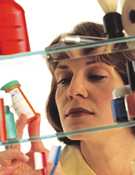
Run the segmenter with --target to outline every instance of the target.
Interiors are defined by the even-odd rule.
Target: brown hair
[[[129,83],[128,82],[126,70],[126,65],[127,61],[131,55],[130,55],[127,53],[126,53],[118,52],[120,53],[106,54],[98,56],[95,56],[95,60],[99,62],[100,61],[110,65],[114,65],[117,71],[120,75],[124,83],[125,84]],[[61,124],[57,107],[55,100],[56,84],[53,73],[56,66],[48,62],[49,68],[52,73],[53,77],[52,83],[51,90],[48,101],[47,106],[47,117],[49,121],[52,126],[56,131],[58,133],[63,131]],[[103,26],[99,24],[89,22],[85,22],[76,26],[72,32],[69,34],[76,35],[92,36],[101,37],[106,37],[106,34],[104,33]],[[61,138],[58,139],[61,141],[62,141],[67,144],[79,144],[79,141],[70,140],[69,138],[65,137]],[[58,43],[58,45],[61,41],[61,37],[63,36],[60,36],[54,40],[51,44],[50,46],[52,46]],[[63,55],[59,55],[60,57],[65,56]],[[51,59],[53,59],[52,57]]]

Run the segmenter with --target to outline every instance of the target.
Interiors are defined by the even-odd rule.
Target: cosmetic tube
[[[129,86],[123,86],[125,87],[118,88],[113,90],[112,95],[113,95],[112,104],[112,109],[113,117],[115,122],[127,122],[128,120],[128,116],[126,107],[125,102],[125,96],[129,94],[130,94],[131,91]]]

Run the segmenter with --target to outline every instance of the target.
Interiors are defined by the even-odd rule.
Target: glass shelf
[[[135,36],[131,36],[127,37],[122,37],[111,39],[106,39],[98,41],[92,42],[91,41],[86,43],[81,43],[72,44],[74,43],[69,44],[65,44],[63,43],[57,44],[54,46],[46,47],[45,49],[46,55],[51,55],[52,53],[54,57],[55,53],[56,55],[62,52],[67,52],[75,50],[86,49],[97,48],[109,46],[113,46],[117,44],[121,45],[119,46],[125,46],[123,47],[114,47],[113,49],[101,50],[101,51],[97,53],[91,54],[89,55],[94,56],[104,54],[117,53],[125,51],[134,50],[135,48]]]
[[[51,76],[49,72],[48,71],[47,65],[44,61],[46,58],[47,60],[49,56],[53,54],[53,56],[58,54],[62,52],[68,52],[74,50],[87,49],[96,48],[109,45],[109,46],[113,46],[115,44],[122,44],[122,46],[126,44],[126,47],[116,48],[113,49],[105,52],[102,51],[89,56],[102,54],[115,53],[127,51],[135,49],[135,36],[130,36],[132,37],[127,37],[114,39],[110,39],[106,40],[87,43],[81,43],[68,45],[64,45],[63,43],[54,47],[46,47],[45,50],[15,54],[11,55],[1,55],[0,58],[1,63],[0,66],[0,74],[2,75],[4,74],[0,81],[0,87],[2,87],[4,83],[5,83],[13,79],[18,79],[16,80],[22,81],[22,85],[27,84],[26,91],[28,95],[28,97],[34,95],[32,94],[36,94],[37,89],[35,87],[35,91],[32,91],[34,88],[37,84],[39,89],[42,93],[39,97],[38,94],[35,98],[31,98],[33,103],[37,107],[37,111],[42,114],[45,115],[43,106],[44,106],[44,102],[46,102],[47,98],[46,96],[44,100],[42,97],[47,84],[48,85],[48,89],[50,88]],[[50,140],[56,138],[60,138],[73,135],[76,135],[80,133],[92,133],[106,131],[117,128],[124,128],[131,127],[135,126],[135,121],[130,121],[128,122],[114,123],[107,125],[103,125],[90,128],[85,128],[73,131],[56,134],[52,129],[50,134],[49,133],[45,135],[43,130],[42,132],[41,130],[40,137],[32,137],[30,138],[27,136],[19,140],[13,140],[8,141],[5,143],[0,142],[0,146],[4,146],[12,144],[24,143],[29,142],[34,142],[38,140],[44,140],[46,143],[46,140]],[[43,100],[40,103],[43,103],[42,110],[38,107],[38,103],[34,103],[38,98]],[[26,77],[22,78],[22,73],[23,71],[23,74],[25,69]],[[31,84],[30,80],[31,79],[35,81],[35,84]],[[9,74],[6,78],[5,74],[7,69]],[[43,79],[40,83],[39,81],[40,77],[44,78]],[[36,73],[41,73],[38,75],[34,74],[36,69]],[[26,64],[28,64],[28,69],[26,68]],[[39,69],[36,68],[39,63]],[[30,79],[27,76],[30,74]],[[13,69],[13,67],[15,63],[15,67]],[[8,70],[10,66],[11,70]],[[48,90],[47,96],[48,96],[49,92]],[[32,85],[29,87],[28,85]],[[11,75],[10,77],[8,76]],[[32,90],[31,89],[33,86]],[[30,90],[31,92],[29,93]],[[48,121],[43,121],[46,122]]]
[[[111,39],[107,39],[100,41],[90,42],[92,41],[85,43],[79,43],[66,45],[62,43],[59,45],[58,45],[51,47],[46,47],[45,50],[36,51],[28,52],[19,53],[15,54],[7,55],[0,55],[0,60],[15,59],[22,57],[26,57],[34,55],[41,55],[45,57],[49,56],[48,55],[57,53],[66,52],[78,49],[93,48],[109,45],[120,44],[126,44],[127,46],[128,47],[116,49],[105,52],[106,54],[109,53],[113,53],[125,51],[134,50],[135,48],[135,36],[130,36],[128,37],[123,37]],[[99,52],[97,53],[93,54],[95,55],[100,54],[104,54],[104,52]]]
[[[109,125],[105,125],[97,127],[89,128],[78,129],[78,130],[66,132],[61,132],[57,134],[52,134],[44,136],[34,137],[22,139],[16,140],[11,140],[4,143],[0,142],[0,146],[6,146],[12,144],[16,144],[20,143],[18,144],[29,142],[36,142],[38,140],[45,140],[45,141],[49,139],[57,138],[61,138],[75,135],[82,133],[90,133],[88,134],[98,132],[108,131],[112,129],[120,128],[124,128],[133,127],[135,126],[135,121],[128,121],[130,122],[116,123]]]
[[[0,55],[0,61],[7,60],[11,60],[18,59],[24,57],[24,58],[32,56],[41,55],[42,56],[46,56],[46,52],[41,50],[40,51],[26,52],[19,53],[15,54],[7,55]]]

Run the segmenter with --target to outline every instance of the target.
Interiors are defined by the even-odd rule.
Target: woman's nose
[[[67,97],[71,99],[74,98],[78,97],[87,98],[88,96],[88,92],[86,87],[85,86],[85,82],[83,81],[83,77],[81,80],[81,77],[78,77],[78,78],[71,80],[70,84],[67,90]]]

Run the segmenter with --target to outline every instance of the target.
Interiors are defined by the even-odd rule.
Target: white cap
[[[4,100],[4,98],[6,94],[7,93],[3,90],[0,90],[0,98],[3,98]]]
[[[10,94],[5,92],[4,90],[0,90],[0,98],[3,98],[4,102],[4,105],[12,106],[12,99]]]
[[[119,98],[124,96],[130,94],[131,90],[129,85],[128,85],[121,87],[113,90],[112,93],[113,99]]]
[[[5,93],[4,100],[4,104],[7,105],[11,107],[12,105],[12,101],[11,94],[7,93]]]

